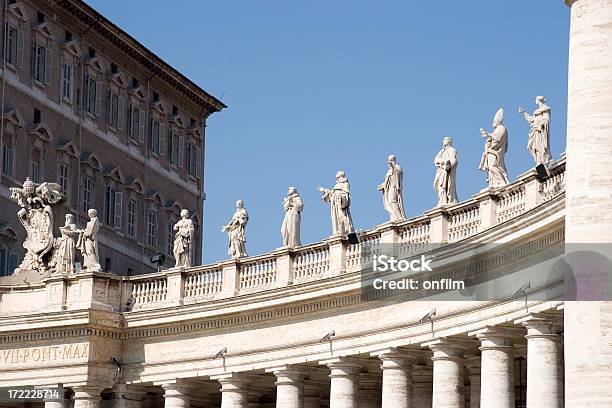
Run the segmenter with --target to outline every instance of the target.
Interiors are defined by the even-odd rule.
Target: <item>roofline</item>
[[[177,70],[171,66],[129,34],[124,31],[82,0],[56,0],[56,4],[66,11],[82,20],[94,30],[118,47],[132,51],[128,54],[151,70],[157,76],[171,85],[198,104],[205,103],[207,107],[205,117],[214,112],[218,112],[227,107],[224,103],[207,92]]]

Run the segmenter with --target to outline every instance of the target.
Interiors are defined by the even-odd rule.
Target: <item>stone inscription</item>
[[[74,344],[34,347],[33,348],[13,349],[0,350],[0,365],[5,365],[42,362],[80,359],[89,357],[89,343],[76,343]]]

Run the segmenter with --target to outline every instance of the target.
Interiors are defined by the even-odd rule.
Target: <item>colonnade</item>
[[[563,408],[563,359],[562,314],[556,313],[535,313],[501,326],[488,326],[456,336],[436,339],[416,346],[387,348],[364,355],[344,356],[318,361],[316,365],[285,365],[256,372],[237,372],[207,377],[205,381],[194,379],[179,379],[155,385],[160,392],[157,396],[157,405],[145,403],[146,392],[138,391],[139,385],[120,385],[113,388],[114,398],[104,400],[102,408],[193,408],[197,407],[244,408],[324,408],[488,408],[514,408],[521,405],[530,408]],[[90,385],[72,387],[70,408],[100,408],[103,389]],[[517,395],[516,372],[516,357],[526,354],[526,395]],[[44,408],[68,408],[68,400],[47,400]],[[263,394],[269,395],[266,400],[260,399]],[[208,391],[202,393],[203,383]]]

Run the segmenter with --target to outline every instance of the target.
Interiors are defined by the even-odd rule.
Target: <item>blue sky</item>
[[[404,170],[404,199],[408,216],[413,217],[435,206],[433,159],[446,135],[452,136],[459,154],[458,193],[461,201],[485,187],[485,175],[477,169],[483,145],[478,128],[488,128],[497,107],[504,107],[510,147],[505,160],[512,180],[533,165],[526,147],[528,127],[516,110],[519,105],[533,111],[535,95],[545,95],[552,110],[552,152],[556,159],[565,148],[569,8],[560,0],[382,1],[319,1],[300,2],[281,0],[243,1],[115,1],[91,0],[87,2],[229,107],[208,120],[205,173],[207,198],[204,209],[204,262],[209,263],[226,258],[227,236],[219,230],[233,214],[235,199],[243,199],[251,217],[247,230],[247,249],[252,256],[280,247],[281,201],[289,185],[297,186],[305,203],[302,221],[302,241],[309,244],[331,235],[328,204],[322,202],[316,186],[332,187],[336,170],[344,169],[351,183],[353,220],[357,228],[369,228],[388,220],[377,186],[386,173],[386,156],[396,154]]]

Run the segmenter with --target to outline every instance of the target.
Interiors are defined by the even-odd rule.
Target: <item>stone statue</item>
[[[97,210],[93,209],[89,209],[88,212],[89,220],[84,230],[79,230],[80,234],[77,245],[83,257],[83,268],[88,272],[101,272],[101,267],[99,261],[99,252],[97,236],[99,228],[99,221],[97,217]]]
[[[350,207],[350,189],[349,182],[343,171],[338,171],[336,174],[336,185],[331,189],[326,189],[322,187],[318,187],[318,191],[323,192],[322,200],[330,203],[331,207],[332,229],[333,235],[346,235],[353,232],[354,230],[349,207]]]
[[[438,198],[438,206],[442,206],[458,202],[456,190],[456,173],[458,162],[457,150],[452,145],[452,138],[446,137],[442,141],[443,148],[439,151],[434,160],[436,170],[433,187],[437,194]]]
[[[282,224],[281,231],[283,246],[294,247],[301,245],[300,234],[301,212],[303,209],[303,202],[296,188],[294,187],[289,187],[287,197],[284,198],[282,204],[285,211],[285,216]]]
[[[52,250],[54,242],[53,232],[54,226],[54,214],[52,206],[60,202],[64,197],[58,184],[45,182],[39,185],[26,178],[22,188],[10,188],[11,197],[21,208],[17,214],[20,221],[26,230],[27,235],[23,245],[26,251],[24,258],[20,265],[15,270],[13,274],[17,275],[23,271],[33,270],[42,275],[46,273],[52,254]]]
[[[546,100],[543,96],[537,96],[535,102],[538,108],[530,115],[521,107],[519,107],[519,113],[522,113],[526,121],[530,124],[531,128],[529,135],[527,147],[534,159],[536,166],[547,163],[551,160],[550,145],[550,133],[549,128],[551,117],[551,108],[545,104]]]
[[[192,250],[192,246],[194,235],[194,228],[193,221],[189,217],[189,212],[186,208],[181,211],[181,219],[175,224],[173,228],[176,233],[173,248],[173,252],[176,262],[174,267],[191,267]]]
[[[397,164],[395,155],[389,155],[387,161],[389,168],[385,176],[384,182],[378,186],[378,190],[382,191],[383,195],[383,202],[385,210],[389,213],[390,221],[400,221],[405,219],[405,214],[402,195],[403,183],[403,172],[401,167]]]
[[[238,200],[236,203],[236,210],[228,224],[222,227],[222,231],[228,233],[229,243],[228,254],[231,258],[238,259],[238,258],[248,256],[246,249],[246,227],[249,217],[242,200]]]
[[[74,216],[71,214],[66,214],[64,226],[59,228],[61,236],[54,239],[53,256],[49,265],[58,273],[74,273],[76,249],[75,238],[79,233],[74,222]]]
[[[508,133],[506,128],[503,124],[503,110],[501,107],[496,113],[492,125],[493,129],[492,134],[480,128],[481,135],[486,138],[486,140],[479,169],[488,172],[487,182],[490,188],[499,188],[508,184],[509,182],[504,160],[508,147]]]

